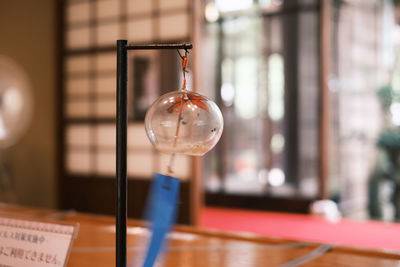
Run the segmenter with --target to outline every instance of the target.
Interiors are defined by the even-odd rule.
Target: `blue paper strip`
[[[146,217],[152,221],[152,235],[146,256],[143,267],[152,267],[162,247],[166,235],[172,225],[175,221],[177,210],[177,202],[179,194],[179,184],[180,180],[176,178],[156,173],[154,176],[152,187],[151,189],[146,212]]]

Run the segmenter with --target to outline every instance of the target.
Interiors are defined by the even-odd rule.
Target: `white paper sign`
[[[42,267],[46,266],[51,267],[59,267],[65,266],[69,252],[77,227],[70,225],[62,225],[6,218],[0,217],[0,267]]]

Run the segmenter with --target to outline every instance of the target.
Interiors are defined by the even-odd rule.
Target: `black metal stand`
[[[116,111],[117,115],[116,120],[116,193],[117,197],[116,202],[116,267],[127,267],[127,125],[128,121],[127,110],[128,58],[128,50],[147,50],[170,49],[192,49],[192,44],[161,44],[139,45],[128,45],[128,40],[117,40],[117,92]]]

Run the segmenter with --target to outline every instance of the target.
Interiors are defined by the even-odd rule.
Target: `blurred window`
[[[205,190],[210,195],[272,196],[290,198],[317,198],[318,178],[318,169],[319,125],[318,121],[319,59],[319,8],[318,1],[290,1],[260,0],[252,2],[243,1],[240,9],[234,5],[221,8],[221,4],[228,5],[231,1],[214,1],[220,12],[217,22],[206,21],[205,52],[216,55],[204,63],[204,81],[212,80],[206,84],[215,90],[215,98],[220,101],[225,121],[225,127],[223,137],[213,152],[205,157]],[[235,12],[223,12],[230,10],[235,8]],[[215,66],[213,72],[211,66]]]

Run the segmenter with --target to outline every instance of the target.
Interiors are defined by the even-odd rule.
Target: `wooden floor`
[[[390,266],[400,266],[400,253],[330,246],[320,244],[269,238],[249,235],[243,235],[204,230],[191,227],[178,226],[169,234],[168,241],[164,254],[158,261],[156,265],[170,267],[202,266],[206,267],[215,266],[243,267],[248,266],[262,267],[269,266],[359,266],[369,267]],[[25,218],[31,220],[42,220],[63,223],[79,223],[79,232],[77,238],[74,242],[67,266],[73,267],[92,266],[100,267],[105,266],[115,266],[115,236],[114,219],[110,217],[67,212],[59,212],[55,211],[4,205],[0,205],[0,217],[10,217]],[[146,241],[150,234],[146,227],[139,221],[128,221],[128,266],[141,266],[146,246]]]

